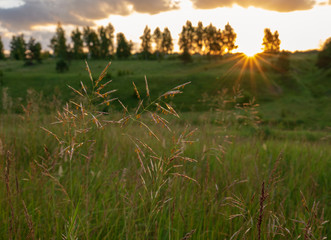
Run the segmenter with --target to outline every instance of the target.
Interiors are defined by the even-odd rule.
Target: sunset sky
[[[176,45],[178,41],[178,35],[186,20],[190,20],[194,26],[201,20],[205,26],[211,23],[218,28],[224,29],[228,21],[237,34],[238,52],[253,53],[261,51],[264,28],[270,28],[272,32],[278,30],[281,42],[281,49],[293,51],[300,50],[317,49],[331,34],[331,0],[180,0],[176,1],[170,0],[46,0],[0,0],[0,34],[7,50],[8,49],[11,36],[18,33],[24,33],[27,41],[32,34],[46,48],[55,30],[58,20],[62,23],[67,32],[68,38],[71,31],[76,26],[82,27],[87,25],[91,26],[106,25],[110,22],[114,25],[116,32],[123,32],[127,38],[136,43],[136,47],[139,47],[140,42],[139,38],[147,24],[153,31],[157,26],[161,28],[168,27]],[[177,45],[174,50],[178,50]]]

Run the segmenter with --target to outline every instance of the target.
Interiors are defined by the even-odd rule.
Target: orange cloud
[[[251,1],[245,0],[191,0],[196,8],[206,9],[210,9],[218,7],[228,7],[234,4],[244,7],[248,7],[252,6],[268,10],[283,12],[288,12],[300,10],[307,10],[312,8],[316,4],[316,0],[249,0]],[[331,0],[328,1],[331,3]]]

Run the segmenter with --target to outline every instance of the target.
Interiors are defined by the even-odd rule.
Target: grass
[[[320,141],[284,140],[262,139],[257,136],[243,137],[235,137],[230,145],[224,142],[224,133],[214,126],[206,125],[192,138],[199,141],[187,147],[185,155],[199,162],[186,164],[185,174],[195,179],[199,185],[190,180],[175,178],[164,193],[171,200],[161,211],[148,231],[148,238],[155,239],[181,239],[187,233],[195,229],[192,239],[227,239],[244,226],[241,234],[251,227],[247,237],[251,239],[257,237],[256,220],[258,209],[260,188],[263,181],[268,182],[280,152],[284,152],[277,169],[277,181],[268,193],[270,197],[262,227],[262,239],[267,237],[273,214],[281,221],[282,227],[288,228],[291,234],[285,237],[293,238],[302,234],[304,225],[294,221],[308,221],[309,215],[302,203],[301,190],[310,209],[315,202],[319,202],[319,217],[324,207],[324,219],[328,219],[331,215],[328,205],[330,201],[330,174],[331,154],[328,142]],[[45,137],[45,133],[37,125],[47,125],[47,122],[36,122],[36,136],[31,139],[31,134],[21,129],[10,142],[8,138],[13,135],[2,136],[2,140],[13,153],[10,159],[12,166],[10,173],[12,193],[11,202],[14,206],[14,228],[13,233],[18,239],[27,237],[29,228],[23,213],[22,200],[24,200],[33,225],[35,238],[60,238],[67,230],[68,224],[75,224],[75,237],[96,239],[123,238],[145,239],[148,215],[152,203],[145,203],[148,199],[139,176],[142,172],[133,144],[127,137],[123,136],[123,131],[142,137],[148,144],[166,154],[168,146],[162,148],[146,135],[146,130],[131,126],[124,130],[116,127],[104,130],[96,136],[98,144],[89,165],[90,171],[86,173],[86,160],[77,158],[73,162],[71,183],[68,163],[56,156],[57,148],[52,137]],[[2,187],[2,236],[8,236],[9,212],[9,204],[6,200],[5,189]],[[53,181],[33,160],[48,165],[50,174],[56,178],[61,185]],[[62,189],[62,185],[69,193],[70,185],[74,185],[70,202]],[[328,225],[324,225],[324,235],[330,231]],[[241,201],[241,208],[233,203],[236,199]],[[174,125],[174,131],[180,131],[183,127]],[[173,136],[163,130],[165,139]],[[217,144],[221,144],[226,148],[224,154]],[[33,126],[24,124],[25,129],[29,129]],[[71,220],[76,214],[81,219]],[[1,156],[3,164],[7,154]],[[48,152],[43,148],[43,144],[47,146]],[[18,191],[16,187],[16,177],[18,181]],[[317,226],[313,226],[313,231],[317,231]]]
[[[0,163],[1,177],[5,187],[0,189],[0,235],[7,239],[214,239],[321,239],[330,233],[329,219],[331,214],[328,204],[331,199],[330,184],[331,166],[330,132],[326,131],[305,129],[290,131],[286,128],[258,124],[255,104],[242,104],[246,96],[234,99],[232,95],[216,94],[216,101],[206,98],[204,104],[210,103],[214,110],[206,112],[187,111],[181,114],[174,111],[172,102],[178,97],[184,97],[190,85],[177,89],[178,82],[167,83],[168,87],[153,93],[154,87],[150,77],[146,83],[142,74],[140,83],[135,82],[137,89],[130,82],[130,90],[125,89],[138,104],[135,108],[125,108],[131,103],[123,100],[125,107],[115,100],[111,102],[110,109],[105,113],[100,112],[109,100],[117,96],[113,94],[103,95],[110,89],[114,89],[115,80],[101,90],[99,85],[107,81],[107,74],[99,83],[96,77],[91,81],[85,71],[83,85],[72,84],[80,93],[64,108],[48,101],[49,113],[45,112],[43,104],[39,99],[31,96],[22,114],[4,113],[0,119]],[[178,90],[185,92],[169,100],[169,95],[176,94]],[[118,97],[125,93],[118,90]]]
[[[113,79],[112,88],[119,91],[114,95],[120,97],[123,103],[130,107],[136,107],[137,101],[132,86],[133,81],[140,91],[144,91],[144,76],[146,75],[150,84],[151,94],[155,97],[160,95],[164,89],[190,81],[190,86],[185,90],[185,94],[181,94],[172,100],[173,105],[182,112],[196,111],[201,112],[208,111],[210,107],[203,102],[203,96],[217,97],[218,91],[225,88],[230,89],[238,82],[244,91],[246,101],[254,96],[261,105],[260,113],[264,120],[271,124],[281,125],[286,128],[308,128],[323,129],[328,126],[331,119],[327,113],[331,111],[330,106],[329,80],[330,71],[321,71],[314,66],[316,53],[304,54],[297,53],[290,56],[291,66],[289,73],[281,74],[275,71],[276,61],[275,57],[263,57],[265,61],[259,60],[260,68],[264,71],[264,75],[260,73],[254,63],[247,63],[246,68],[242,71],[245,61],[238,58],[225,57],[222,59],[209,61],[202,58],[196,58],[194,62],[184,65],[179,60],[149,61],[128,60],[124,61],[113,61],[111,68],[106,78]],[[22,63],[15,61],[0,61],[0,69],[3,73],[1,90],[8,88],[8,95],[13,98],[14,112],[21,112],[21,104],[26,104],[27,89],[32,89],[42,94],[41,98],[46,102],[58,101],[62,104],[74,97],[72,92],[67,86],[79,87],[80,80],[87,84],[84,61],[72,61],[70,65],[70,71],[59,75],[55,70],[55,59],[45,60],[43,64],[25,68]],[[89,63],[93,73],[101,72],[106,62],[102,60],[94,60]],[[252,64],[252,71],[248,68]]]

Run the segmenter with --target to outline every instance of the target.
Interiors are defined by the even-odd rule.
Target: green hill
[[[279,71],[280,65],[276,56],[261,55],[255,58],[246,58],[241,55],[226,56],[217,60],[210,60],[196,55],[192,63],[184,64],[179,60],[148,61],[132,60],[122,61],[114,60],[106,77],[113,80],[109,86],[113,89],[119,89],[113,97],[118,97],[126,106],[137,106],[137,100],[133,89],[132,82],[136,84],[143,97],[145,93],[145,83],[144,76],[147,76],[152,98],[156,97],[168,90],[185,82],[192,82],[184,89],[184,93],[171,100],[178,110],[185,111],[191,111],[198,112],[210,110],[210,105],[204,100],[204,96],[208,96],[208,99],[216,98],[221,90],[225,88],[231,90],[235,85],[244,90],[244,97],[242,101],[247,101],[255,97],[260,106],[260,114],[265,123],[280,124],[285,127],[302,126],[316,128],[323,128],[329,126],[331,108],[329,103],[331,98],[331,71],[322,71],[315,67],[316,53],[296,53],[289,56],[290,63],[288,72]],[[41,94],[38,101],[47,103],[58,100],[64,102],[73,97],[73,93],[66,85],[70,85],[78,89],[81,81],[88,84],[89,80],[84,61],[71,61],[69,71],[64,73],[57,73],[55,69],[55,60],[49,59],[38,65],[25,67],[23,62],[11,61],[0,61],[2,103],[5,90],[13,101],[12,108],[14,112],[21,112],[21,104],[26,104],[27,90],[32,89]],[[97,78],[107,64],[106,60],[91,60],[88,61],[94,77]]]

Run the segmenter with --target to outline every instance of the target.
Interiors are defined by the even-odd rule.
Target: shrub
[[[283,74],[284,74],[288,73],[290,69],[290,65],[289,52],[283,51],[282,51],[279,56],[276,62],[276,66],[278,71]]]
[[[323,46],[322,51],[321,50],[318,54],[317,62],[316,65],[320,68],[326,69],[331,67],[331,38],[328,38],[325,42]]]
[[[56,66],[56,70],[58,73],[62,73],[69,70],[69,67],[66,61],[62,59],[61,59],[57,61]]]
[[[3,86],[4,82],[3,84],[3,75],[4,75],[2,70],[0,70],[0,86]]]

